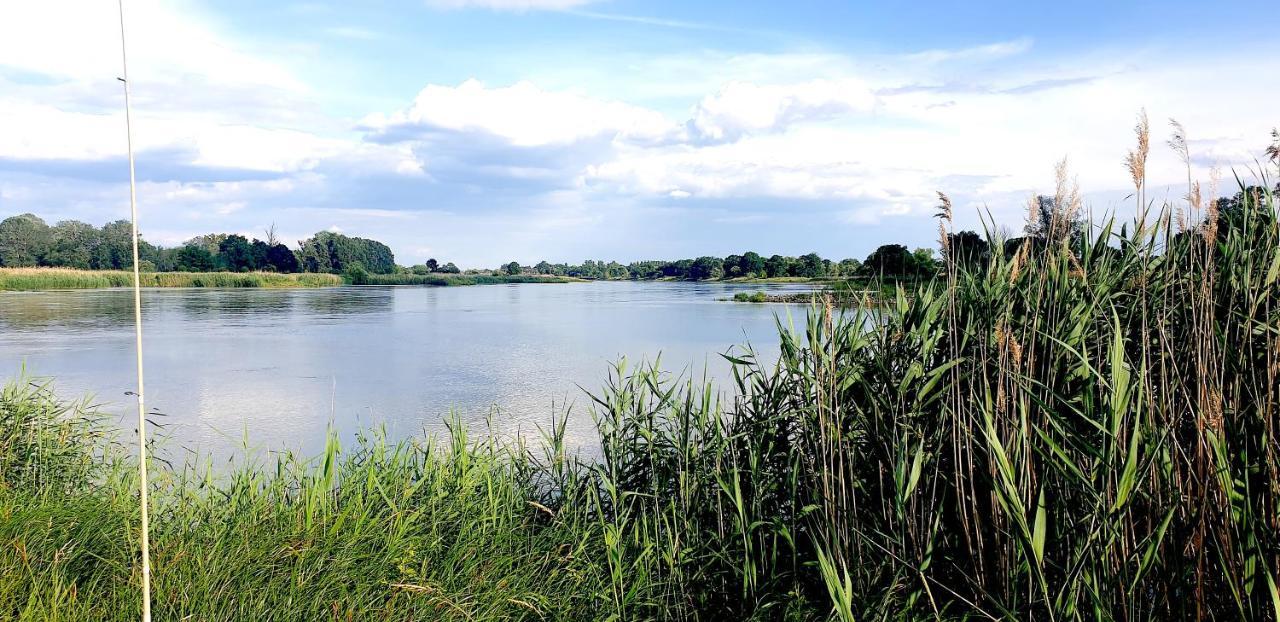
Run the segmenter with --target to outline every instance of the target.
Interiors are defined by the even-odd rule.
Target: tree
[[[748,251],[742,255],[740,262],[740,269],[743,276],[750,275],[757,277],[764,276],[766,272],[766,264],[765,259],[758,254],[752,251]]]
[[[716,257],[704,256],[692,261],[687,278],[693,280],[698,280],[719,279],[724,276],[723,261]]]
[[[44,261],[46,265],[82,269],[90,269],[94,247],[98,244],[99,234],[98,229],[84,222],[69,220],[57,223],[52,230],[52,240]]]
[[[1273,191],[1261,186],[1247,186],[1233,196],[1216,199],[1215,204],[1217,215],[1216,237],[1219,243],[1226,242],[1232,233],[1242,234],[1251,234],[1254,238],[1263,235],[1263,231],[1249,227],[1247,223],[1258,222],[1255,218],[1268,210],[1264,198],[1269,191],[1280,196],[1280,182]]]
[[[264,231],[266,238],[265,244],[269,247],[272,247],[280,243],[276,231],[276,226],[274,222]]]
[[[672,262],[665,263],[662,268],[662,275],[669,278],[690,279],[694,260],[688,259],[683,259]]]
[[[765,263],[767,276],[771,278],[784,277],[789,275],[791,262],[790,258],[775,254],[768,258]]]
[[[934,255],[934,250],[931,248],[917,248],[912,254],[912,271],[917,274],[925,276],[933,275],[937,273],[939,269],[939,265]]]
[[[50,245],[53,236],[51,230],[43,220],[33,214],[26,213],[0,221],[0,266],[16,267],[38,266],[50,249]]]
[[[128,269],[132,267],[132,223],[127,220],[117,220],[103,226],[99,234],[99,242],[93,250],[91,267],[95,269]],[[140,255],[142,250],[140,243]]]
[[[194,237],[183,244],[186,245],[197,245],[203,247],[212,254],[216,256],[219,252],[220,245],[228,236],[228,234],[205,234]]]
[[[521,272],[521,267],[519,263],[515,261],[511,262],[503,266],[503,271],[508,275],[519,275]]]
[[[881,276],[898,277],[908,275],[913,265],[913,257],[904,245],[897,244],[881,245],[865,259],[862,265],[862,272],[870,276]]]
[[[357,263],[373,274],[389,274],[395,271],[394,255],[385,244],[372,240],[344,235],[328,231],[323,231],[300,243],[299,261],[303,269],[308,272],[344,273]]]
[[[726,257],[723,261],[722,269],[726,277],[731,278],[742,276],[743,273],[741,264],[742,256],[738,255],[731,255]]]
[[[252,248],[248,240],[242,235],[234,234],[225,236],[218,245],[218,256],[219,262],[224,269],[234,272],[250,271],[255,268]]]
[[[986,240],[974,231],[968,230],[947,235],[947,243],[944,249],[944,259],[969,267],[983,267],[990,261],[990,246]]]
[[[188,272],[209,272],[217,269],[217,261],[214,255],[201,245],[188,243],[176,251],[174,257],[174,266],[176,270]]]
[[[1070,215],[1067,209],[1069,205],[1058,205],[1056,198],[1042,195],[1037,195],[1034,200],[1034,218],[1028,221],[1024,231],[1027,236],[1038,238],[1048,241],[1077,240],[1083,235],[1084,223],[1079,217]]]
[[[794,271],[796,276],[811,278],[816,278],[825,276],[827,269],[822,258],[817,253],[809,253],[798,258]]]
[[[656,279],[663,275],[663,267],[666,262],[647,260],[634,262],[626,266],[631,279]]]
[[[426,267],[429,272],[434,272],[438,271],[439,265],[436,259],[430,257],[425,264]]]
[[[250,251],[252,267],[253,270],[272,270],[273,267],[267,262],[267,256],[270,246],[265,242],[257,239],[253,239],[250,245]]]
[[[286,273],[295,273],[301,270],[297,257],[293,251],[283,244],[278,243],[268,247],[266,254],[266,265],[270,267],[277,272]]]
[[[439,272],[443,273],[447,273],[456,274],[460,273],[460,269],[452,262],[448,262],[443,266],[440,267]]]

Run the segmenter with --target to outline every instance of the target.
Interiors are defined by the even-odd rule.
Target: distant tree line
[[[708,256],[670,261],[651,260],[626,263],[587,260],[578,265],[543,261],[528,267],[512,260],[492,272],[511,275],[530,274],[565,276],[596,280],[716,280],[742,278],[929,278],[937,274],[946,259],[976,266],[986,266],[995,251],[1009,258],[1027,243],[1039,247],[1056,241],[1078,242],[1086,233],[1085,223],[1069,206],[1059,205],[1055,197],[1039,196],[1033,200],[1022,237],[1004,236],[1003,248],[991,249],[987,237],[971,230],[948,235],[939,258],[931,248],[910,249],[902,244],[883,244],[861,261],[850,257],[836,262],[813,253],[798,256],[764,255],[750,251],[721,258]],[[148,271],[244,271],[356,273],[457,274],[463,272],[452,262],[441,264],[434,258],[408,268],[397,265],[390,247],[375,240],[322,231],[300,242],[296,251],[277,240],[273,226],[262,241],[237,234],[211,234],[198,236],[174,248],[161,247],[139,240],[141,267]],[[131,269],[132,260],[130,221],[120,220],[97,227],[72,219],[51,225],[29,212],[0,221],[0,267],[44,266],[110,270]],[[1279,184],[1274,190],[1251,186],[1231,197],[1214,199],[1212,212],[1217,214],[1220,236],[1244,219],[1245,193],[1280,192]]]
[[[449,262],[442,265],[436,259],[432,258],[427,260],[424,264],[417,264],[408,268],[407,271],[418,275],[441,274],[457,274],[462,272],[454,263]]]
[[[528,269],[515,262],[507,263],[498,270],[508,274],[531,273],[603,280],[715,280],[745,278],[845,278],[880,275],[903,278],[934,274],[939,268],[932,249],[921,248],[912,251],[901,245],[892,244],[882,246],[861,261],[851,258],[835,261],[813,253],[797,256],[772,255],[767,257],[753,251],[721,257],[708,256],[670,261],[639,261],[626,264],[591,260],[575,265],[542,261]]]
[[[296,252],[277,239],[273,228],[266,232],[264,240],[233,234],[210,234],[198,236],[176,247],[161,247],[139,239],[140,268],[146,271],[231,272],[265,271],[285,273],[308,272],[345,273],[355,271],[384,274],[397,271],[393,253],[387,245],[377,241],[325,231],[300,242]],[[108,223],[100,228],[75,220],[62,221],[52,226],[32,213],[15,216],[0,221],[0,267],[59,267],[102,270],[123,270],[132,268],[131,224],[126,219]]]

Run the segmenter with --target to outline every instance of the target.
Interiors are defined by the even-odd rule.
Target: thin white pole
[[[139,465],[139,483],[141,514],[140,535],[142,574],[142,622],[151,622],[151,603],[150,590],[151,572],[149,560],[149,522],[147,454],[143,357],[143,343],[140,284],[138,218],[136,202],[136,183],[132,142],[132,135],[124,19],[123,0],[118,0],[121,34],[123,75],[120,79],[124,86],[124,92],[130,189],[130,202],[132,229],[133,292],[136,352]]]

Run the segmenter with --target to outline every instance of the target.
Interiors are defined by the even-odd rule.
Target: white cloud
[[[1259,55],[1225,69],[1216,59],[1178,60],[1134,53],[1010,68],[994,76],[967,67],[1026,52],[1030,41],[1015,41],[953,51],[935,51],[879,60],[875,70],[840,64],[841,75],[812,77],[827,65],[755,56],[767,67],[810,68],[785,82],[773,68],[760,71],[761,80],[733,79],[696,100],[686,118],[674,120],[652,109],[577,93],[548,90],[529,82],[490,88],[473,79],[455,87],[428,85],[407,109],[363,121],[379,143],[415,146],[426,169],[447,185],[457,173],[543,184],[536,192],[552,189],[659,201],[675,199],[817,201],[836,209],[836,221],[866,223],[925,216],[933,211],[936,189],[951,192],[958,205],[975,206],[988,197],[998,212],[1007,198],[1012,215],[1027,193],[1051,187],[1053,163],[1068,154],[1084,189],[1110,193],[1125,186],[1122,162],[1135,112],[1146,105],[1154,117],[1177,116],[1192,128],[1212,128],[1214,134],[1192,144],[1201,157],[1212,155],[1224,164],[1248,162],[1273,121],[1265,108],[1280,88],[1268,85],[1254,97],[1223,100],[1204,86],[1220,79],[1245,82],[1278,69],[1278,62]],[[1149,167],[1152,184],[1171,183],[1185,176],[1171,155],[1156,152]],[[432,169],[442,153],[454,158],[452,170]],[[724,63],[743,76],[750,61],[738,59]],[[942,73],[924,65],[945,62],[953,66]],[[521,151],[554,146],[564,150]]]
[[[490,88],[472,78],[455,87],[430,85],[423,89],[409,108],[388,115],[374,114],[362,120],[361,125],[375,133],[393,138],[440,130],[467,133],[480,133],[500,138],[518,147],[567,144],[594,137],[634,141],[653,141],[672,134],[677,128],[660,113],[624,103],[593,98],[575,93],[546,91],[529,82],[520,82],[507,87]]]
[[[858,113],[867,113],[873,109],[876,99],[872,90],[862,81],[855,77],[839,80],[816,80],[802,83],[763,85],[746,82],[732,82],[713,95],[706,97],[695,107],[690,125],[701,136],[711,140],[734,140],[746,133],[781,130],[791,125],[808,121],[817,121]]]
[[[355,172],[383,171],[411,175],[421,174],[421,166],[406,148],[368,144],[353,136],[345,126],[320,114],[310,102],[311,89],[282,64],[242,51],[241,46],[206,25],[215,22],[191,7],[150,0],[135,0],[126,4],[135,147],[141,162],[147,152],[164,153],[164,167],[189,167],[287,173],[312,170],[325,161],[339,161]],[[0,21],[0,66],[39,79],[19,81],[0,71],[0,158],[53,161],[100,160],[125,156],[122,88],[115,78],[121,72],[119,20],[114,3],[52,0],[14,4]]]
[[[1030,38],[1020,38],[1015,40],[999,42],[957,49],[936,49],[919,52],[906,55],[906,60],[928,63],[939,63],[957,61],[984,61],[997,60],[1025,53],[1032,48],[1033,43]]]
[[[215,22],[154,0],[132,0],[130,10],[136,149],[150,157],[139,196],[151,241],[171,244],[212,229],[257,231],[278,220],[294,240],[326,225],[388,241],[410,261],[426,250],[463,265],[489,265],[518,253],[522,261],[569,239],[604,252],[648,254],[683,243],[671,223],[754,225],[765,242],[787,235],[853,239],[863,224],[922,230],[923,244],[932,237],[933,190],[947,190],[968,213],[988,198],[1000,221],[1005,204],[1015,213],[1028,192],[1050,188],[1053,162],[1067,154],[1085,190],[1124,190],[1122,162],[1137,108],[1148,107],[1160,141],[1166,116],[1178,117],[1190,130],[1198,177],[1211,158],[1225,165],[1252,162],[1274,121],[1280,85],[1255,78],[1280,72],[1274,55],[1195,51],[1198,57],[1111,50],[1068,58],[1032,58],[1029,39],[895,56],[849,56],[826,52],[736,55],[707,51],[585,65],[494,87],[473,79],[454,85],[427,84],[406,107],[371,113],[357,127],[321,111],[322,97],[259,46],[251,49],[216,31]],[[0,194],[11,209],[103,222],[128,212],[120,178],[92,166],[124,156],[124,126],[118,82],[118,36],[110,3],[88,7],[62,1],[17,5],[0,25]],[[1184,178],[1175,158],[1157,147],[1149,167],[1152,186]],[[569,9],[574,1],[510,2],[444,2],[502,10]],[[618,233],[648,226],[646,248],[620,250],[646,236]],[[1223,95],[1223,85],[1249,84],[1248,96]],[[332,30],[333,36],[356,37],[371,33]],[[64,32],[56,41],[38,35]],[[800,235],[800,221],[815,229]]]
[[[307,87],[280,65],[240,51],[203,24],[212,21],[188,5],[177,6],[157,0],[131,0],[125,7],[131,78],[136,82],[162,82],[196,74],[220,85],[250,85],[305,92]],[[6,65],[61,78],[95,81],[113,80],[121,71],[119,16],[115,2],[86,2],[74,0],[43,0],[39,2],[6,3],[4,20],[0,20],[0,57]]]

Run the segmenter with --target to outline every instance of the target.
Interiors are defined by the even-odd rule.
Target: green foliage
[[[386,275],[366,274],[362,277],[362,282],[351,284],[374,285],[408,285],[431,286],[460,286],[490,284],[533,283],[560,283],[571,282],[576,279],[564,277],[519,274],[515,275],[501,274],[488,275],[484,274],[468,275],[441,272],[432,274],[419,274],[411,272]]]
[[[982,267],[987,265],[991,257],[990,246],[985,238],[973,231],[963,231],[953,234],[947,234],[947,244],[942,255],[944,261],[951,260],[963,264],[969,268]]]
[[[316,272],[343,273],[358,264],[370,273],[377,274],[392,274],[395,270],[394,255],[386,245],[376,241],[363,238],[346,236],[335,232],[323,231],[300,243],[299,262],[306,272]]]
[[[70,220],[57,223],[52,230],[52,241],[48,251],[43,260],[44,265],[86,269],[92,268],[94,249],[99,242],[97,229],[91,225],[78,221]]]
[[[817,253],[809,253],[798,258],[792,276],[796,276],[808,278],[818,278],[826,275],[828,271],[827,263]]]
[[[195,244],[187,244],[175,251],[174,258],[174,269],[179,271],[192,272],[211,272],[217,270],[218,263],[214,255],[203,246]]]
[[[343,274],[343,278],[346,283],[352,285],[366,285],[370,284],[370,274],[361,264],[357,263],[349,266]]]
[[[579,265],[555,264],[544,261],[538,263],[534,269],[538,274],[567,276],[596,280],[653,280],[657,279],[696,280],[751,278],[774,278],[819,279],[830,276],[853,276],[852,270],[842,272],[836,265],[814,253],[797,258],[775,255],[767,260],[754,252],[747,252],[741,255],[730,255],[722,259],[709,256],[671,261],[645,260],[624,265],[614,261],[609,262],[588,260]]]
[[[505,274],[510,275],[517,275],[521,273],[522,268],[518,262],[513,261],[509,263],[504,265],[502,270]]]
[[[49,251],[53,237],[50,229],[44,221],[33,214],[23,214],[0,221],[0,266],[13,267],[27,267],[39,265]]]
[[[218,253],[219,266],[222,270],[234,272],[243,272],[253,270],[259,267],[256,263],[252,247],[248,239],[241,235],[233,234],[223,237],[218,244]]]
[[[293,273],[301,271],[301,267],[295,253],[283,244],[277,243],[267,247],[265,254],[265,264],[263,268],[282,273]]]
[[[0,221],[0,266],[15,267],[45,266],[89,270],[132,270],[132,225],[127,219],[108,223],[100,229],[79,221],[62,221],[50,229],[35,215],[26,214]],[[147,262],[158,271],[190,271],[203,272],[219,270],[245,272],[262,270],[285,273],[300,272],[297,256],[288,247],[273,241],[249,240],[240,235],[208,234],[194,238],[177,248],[159,248],[139,239],[139,260]]]
[[[688,271],[687,276],[688,280],[699,280],[718,279],[724,276],[723,262],[719,258],[708,256],[700,257],[693,261]]]

